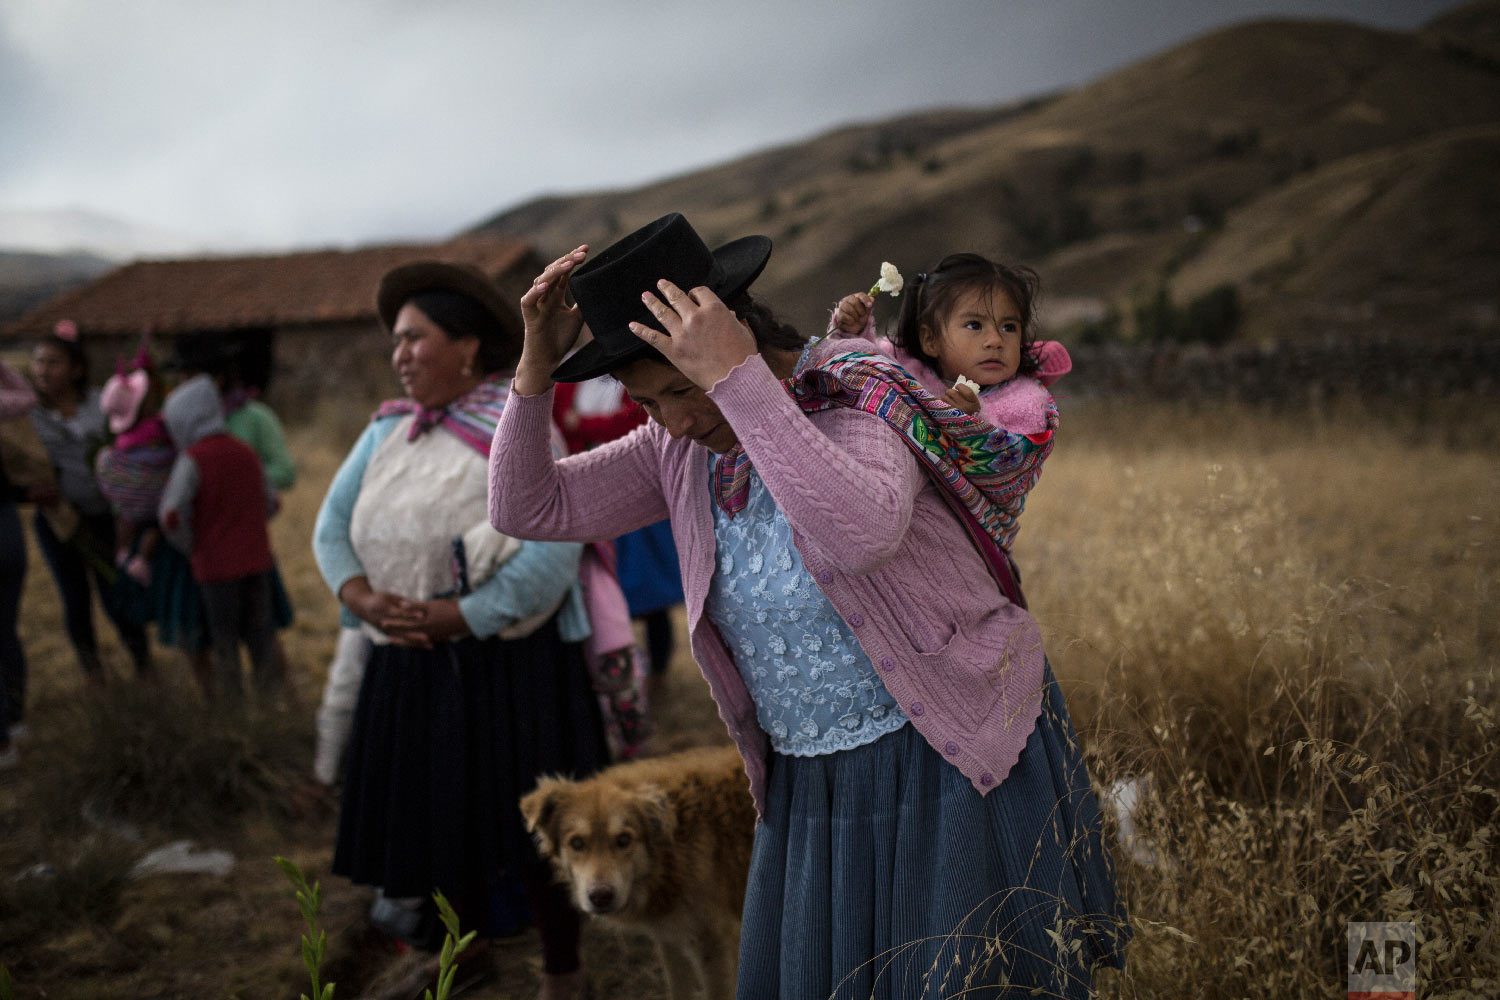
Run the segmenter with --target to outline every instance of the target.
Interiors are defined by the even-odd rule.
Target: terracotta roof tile
[[[149,324],[156,332],[169,335],[194,330],[219,330],[268,325],[280,327],[374,320],[374,292],[380,276],[393,267],[410,260],[432,258],[470,263],[498,279],[529,260],[534,252],[527,242],[501,237],[464,236],[445,243],[383,245],[350,250],[326,250],[275,255],[139,261],[124,265],[89,283],[34,308],[4,328],[4,337],[27,337],[45,334],[62,318],[72,319],[85,334],[134,334]]]

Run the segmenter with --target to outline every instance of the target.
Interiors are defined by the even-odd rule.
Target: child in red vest
[[[237,700],[242,694],[238,645],[243,641],[249,652],[256,685],[263,693],[276,685],[270,575],[273,561],[266,522],[277,504],[254,450],[225,431],[220,395],[212,378],[205,374],[187,380],[167,395],[162,414],[179,453],[161,498],[160,521],[167,539],[188,555],[194,576],[202,592],[213,655],[215,693]]]

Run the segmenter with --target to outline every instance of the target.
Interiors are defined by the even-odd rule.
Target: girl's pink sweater
[[[752,355],[709,390],[792,528],[802,561],[845,621],[918,732],[984,794],[1001,783],[1022,750],[1040,712],[1043,651],[1038,625],[1026,611],[1005,601],[958,521],[898,436],[876,416],[840,407],[804,414],[759,355]],[[723,642],[703,611],[716,560],[708,450],[693,441],[672,439],[655,421],[597,449],[554,461],[548,439],[551,391],[530,397],[513,394],[497,427],[490,463],[490,518],[496,529],[513,536],[547,540],[611,538],[670,516],[681,566],[692,649],[731,737],[740,749],[758,808],[763,801],[767,747],[750,695]],[[810,365],[850,350],[875,350],[875,345],[859,340],[825,340],[812,347]]]

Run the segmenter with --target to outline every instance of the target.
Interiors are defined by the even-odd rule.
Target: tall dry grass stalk
[[[1102,786],[1135,777],[1144,793],[1135,820],[1137,862],[1122,851],[1121,874],[1136,933],[1125,972],[1103,980],[1106,996],[1343,996],[1348,922],[1415,921],[1422,996],[1493,996],[1500,988],[1500,945],[1493,913],[1500,886],[1495,824],[1500,798],[1500,733],[1497,729],[1495,581],[1500,580],[1500,469],[1490,447],[1445,447],[1416,428],[1333,420],[1297,422],[1240,409],[1214,415],[1167,407],[1116,414],[1097,404],[1067,426],[1028,509],[1017,553],[1031,601]]]

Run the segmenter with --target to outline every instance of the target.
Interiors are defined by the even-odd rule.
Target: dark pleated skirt
[[[425,651],[381,644],[374,649],[361,687],[349,745],[333,872],[396,897],[428,896],[436,888],[454,900],[494,887],[540,862],[516,803],[544,773],[583,777],[608,761],[597,702],[587,676],[580,644],[561,641],[554,619],[528,637],[513,640],[465,639]]]
[[[1038,988],[1043,996],[1088,997],[1094,964],[1121,965],[1129,930],[1077,738],[1049,666],[1042,715],[1015,767],[997,789],[982,798],[964,776],[944,759],[909,725],[861,748],[810,758],[772,756],[764,821],[757,828],[742,930],[738,994],[741,1000],[851,998],[1021,997]]]

